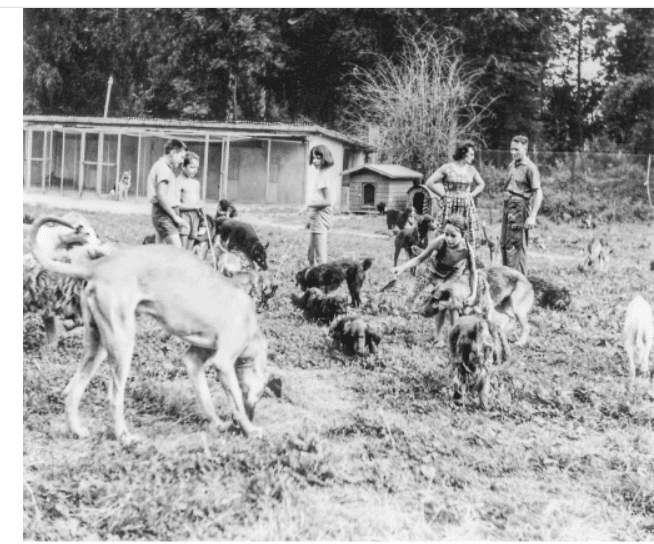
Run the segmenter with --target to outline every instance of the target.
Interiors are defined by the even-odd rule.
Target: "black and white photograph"
[[[654,9],[626,7],[273,7],[110,7],[32,7],[4,10],[16,35],[22,18],[23,268],[22,429],[22,453],[23,541],[654,541]]]

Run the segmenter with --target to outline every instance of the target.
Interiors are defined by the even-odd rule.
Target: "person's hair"
[[[522,135],[517,135],[519,136],[514,136],[511,141],[526,146],[524,147],[528,147],[528,145],[529,141],[527,137]]]
[[[453,157],[454,161],[462,160],[467,154],[469,149],[472,148],[474,152],[474,146],[473,142],[469,141],[465,141],[457,143]]]
[[[185,167],[189,165],[192,160],[197,160],[199,165],[199,162],[200,158],[198,154],[194,152],[189,151],[186,155],[183,162],[183,166]]]
[[[462,234],[465,233],[466,227],[465,219],[462,215],[458,214],[451,215],[445,222],[445,226],[449,224],[453,226],[459,230]]]
[[[166,142],[164,148],[164,152],[165,156],[174,150],[186,150],[188,149],[186,144],[180,140],[176,139],[171,139]]]
[[[309,157],[309,164],[311,164],[313,160],[314,155],[321,156],[323,160],[322,168],[326,168],[330,167],[334,165],[334,161],[331,153],[328,147],[324,145],[319,145],[314,147],[310,150]]]

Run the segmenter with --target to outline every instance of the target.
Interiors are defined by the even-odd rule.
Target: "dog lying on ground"
[[[400,231],[395,238],[394,243],[395,248],[394,257],[394,266],[397,266],[398,258],[403,249],[410,259],[414,257],[414,252],[413,248],[416,247],[424,250],[428,244],[428,239],[429,231],[435,230],[434,219],[429,216],[418,216],[416,226],[412,228]],[[414,267],[411,272],[414,276],[416,272]]]
[[[329,334],[333,341],[334,347],[341,347],[346,354],[367,355],[368,353],[375,354],[381,341],[381,336],[376,326],[370,323],[361,317],[355,316],[349,316],[341,319],[330,327]]]
[[[303,310],[304,316],[308,321],[328,323],[332,321],[339,315],[345,314],[347,310],[347,301],[345,297],[340,295],[326,295],[316,288],[312,287],[305,291],[301,297],[291,293],[291,300],[294,306]]]
[[[243,253],[253,262],[263,270],[267,270],[268,268],[266,251],[270,244],[263,245],[260,241],[253,227],[249,224],[228,218],[226,216],[215,219],[212,226],[214,235],[213,239],[214,247],[218,236],[224,248],[230,251],[236,250]]]
[[[367,270],[372,266],[373,258],[366,258],[360,263],[347,259],[343,259],[303,269],[296,274],[296,283],[304,290],[314,287],[322,289],[326,294],[336,290],[345,280],[351,297],[353,307],[357,307],[361,305],[360,291],[365,279]]]
[[[203,412],[214,428],[222,430],[228,427],[216,415],[204,371],[208,365],[214,366],[228,398],[234,418],[247,435],[260,435],[263,431],[251,423],[256,405],[263,394],[266,385],[267,343],[258,325],[254,302],[240,289],[190,252],[167,245],[159,245],[118,248],[102,258],[86,263],[78,264],[53,261],[38,246],[38,231],[43,224],[51,221],[72,228],[69,224],[55,217],[42,217],[36,221],[30,239],[33,255],[41,265],[49,271],[87,281],[81,299],[84,327],[84,352],[76,373],[66,388],[65,408],[70,429],[78,437],[86,437],[90,433],[79,420],[79,402],[87,385],[107,355],[111,356],[112,370],[108,388],[116,438],[123,443],[130,443],[134,438],[129,432],[124,417],[124,392],[135,343],[136,312],[149,314],[159,321],[166,330],[191,344],[183,359]]]
[[[592,238],[587,247],[587,251],[586,258],[583,265],[585,269],[596,269],[601,272],[605,271],[608,264],[610,252],[611,254],[613,250],[609,248],[608,243],[605,238],[596,238]]]
[[[628,358],[629,368],[629,377],[632,382],[635,378],[637,369],[642,376],[646,378],[649,367],[649,357],[654,341],[654,314],[651,306],[642,296],[636,295],[627,307],[624,328],[624,343]],[[654,383],[654,368],[649,373],[650,380]]]
[[[492,302],[492,311],[489,312],[488,319],[506,332],[515,318],[522,331],[515,343],[519,346],[526,345],[530,328],[528,324],[527,316],[534,304],[534,291],[528,279],[518,271],[506,266],[494,266],[478,271],[480,286],[482,279],[488,283],[490,295]],[[433,315],[440,311],[464,313],[464,302],[470,295],[470,289],[467,277],[463,277],[444,283],[436,288],[431,296],[433,311]],[[478,298],[481,291],[481,287],[478,291]]]

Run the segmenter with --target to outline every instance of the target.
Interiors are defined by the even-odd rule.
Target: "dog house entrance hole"
[[[366,184],[363,188],[363,201],[364,205],[368,205],[373,206],[375,202],[375,186],[372,184]]]
[[[415,195],[414,193],[412,205],[418,214],[422,214],[424,210],[425,196],[422,192],[417,192]]]

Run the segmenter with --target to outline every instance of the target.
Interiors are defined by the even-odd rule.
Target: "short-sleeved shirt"
[[[539,171],[536,165],[528,158],[525,157],[524,158],[513,161],[510,166],[504,191],[510,195],[520,196],[525,199],[529,199],[535,190],[541,187]]]
[[[158,203],[156,192],[157,183],[166,181],[164,188],[164,192],[166,196],[168,204],[172,207],[180,205],[179,188],[176,179],[175,173],[164,157],[162,157],[155,162],[150,170],[147,180],[147,194],[148,198],[151,203]]]
[[[308,203],[324,199],[321,189],[328,188],[329,196],[333,199],[338,182],[338,173],[333,166],[319,170],[312,166],[310,172],[308,198]],[[312,209],[310,220],[310,231],[313,233],[320,233],[325,232],[330,229],[333,216],[333,205],[320,209]]]

